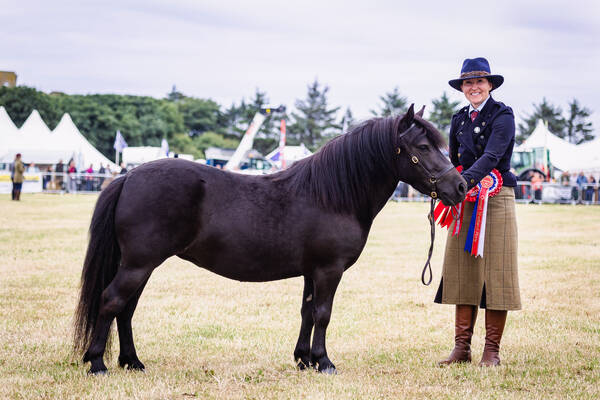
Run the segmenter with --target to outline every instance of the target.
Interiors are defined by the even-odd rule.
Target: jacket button
[[[461,153],[458,153],[458,157],[460,158],[461,157]]]
[[[483,140],[484,139],[484,135],[480,135],[480,139]]]
[[[474,179],[471,179],[470,181],[471,183],[475,183]]]

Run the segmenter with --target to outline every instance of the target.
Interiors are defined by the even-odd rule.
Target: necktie
[[[474,119],[475,120],[478,115],[479,112],[477,110],[473,110],[470,114],[470,117],[473,123]]]

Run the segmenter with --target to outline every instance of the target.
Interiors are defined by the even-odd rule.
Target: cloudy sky
[[[505,83],[495,94],[495,98],[512,106],[518,119],[532,112],[532,103],[539,103],[544,97],[564,110],[574,97],[593,111],[592,120],[598,133],[600,127],[600,4],[597,0],[545,1],[505,0],[496,2],[352,0],[314,1],[213,0],[130,1],[126,0],[84,1],[0,1],[1,70],[16,71],[19,84],[31,86],[47,92],[60,91],[71,94],[112,93],[164,97],[174,85],[186,95],[213,99],[224,106],[252,96],[257,88],[266,91],[272,103],[293,106],[296,99],[305,97],[307,85],[315,79],[330,87],[329,97],[331,106],[350,107],[356,118],[368,118],[370,109],[377,108],[380,96],[397,86],[410,102],[428,105],[445,91],[454,99],[464,101],[462,94],[449,87],[447,81],[458,76],[463,59],[484,56],[490,61],[492,72],[504,75]]]

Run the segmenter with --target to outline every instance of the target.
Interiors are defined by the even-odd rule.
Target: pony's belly
[[[213,255],[208,257],[198,256],[193,256],[189,255],[178,255],[182,258],[192,262],[198,266],[208,270],[224,277],[235,280],[249,282],[260,282],[271,281],[295,277],[302,275],[302,270],[300,266],[288,261],[269,259],[256,259],[252,257],[232,257],[232,255],[223,255],[220,257]]]

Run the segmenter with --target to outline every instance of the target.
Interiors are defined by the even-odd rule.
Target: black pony
[[[138,300],[153,270],[170,257],[175,255],[225,277],[241,281],[263,282],[304,275],[301,313],[302,321],[294,356],[300,369],[312,366],[323,372],[335,373],[335,366],[327,356],[325,340],[335,292],[343,272],[355,263],[365,244],[374,218],[387,202],[401,179],[422,192],[439,197],[448,205],[454,205],[465,197],[466,183],[439,149],[445,144],[439,132],[411,107],[403,117],[378,118],[366,121],[349,132],[332,140],[314,155],[298,162],[285,171],[265,176],[245,176],[178,159],[164,159],[142,165],[110,184],[99,196],[91,222],[89,243],[82,273],[82,285],[75,323],[75,350],[85,352],[83,360],[91,362],[90,373],[104,373],[107,369],[102,360],[112,322],[116,317],[120,345],[119,366],[143,371],[144,366],[137,356],[133,341],[131,322]],[[312,347],[309,341],[314,328]]]

